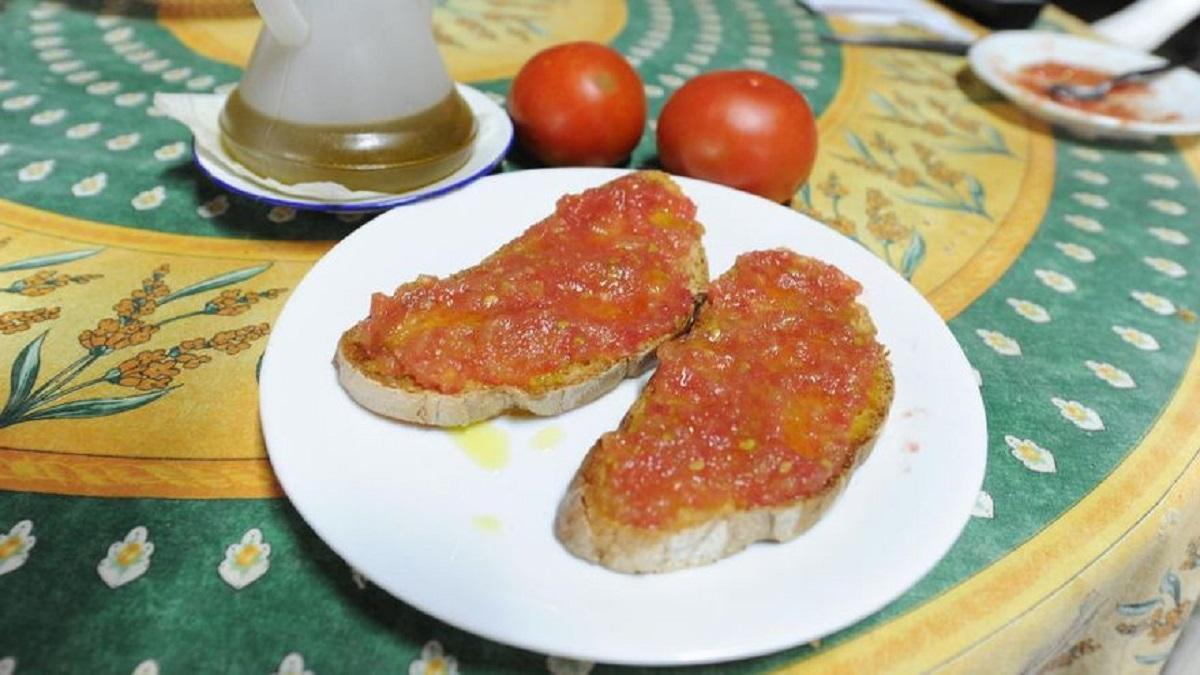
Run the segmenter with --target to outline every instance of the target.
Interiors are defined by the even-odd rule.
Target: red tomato
[[[641,138],[646,121],[646,101],[642,82],[635,71],[620,53],[606,46],[589,42],[574,42],[551,47],[538,53],[522,66],[512,83],[508,99],[508,110],[514,122],[518,139],[529,152],[547,165],[578,165],[607,166],[615,164],[627,158]]]
[[[811,172],[817,148],[817,131],[814,116],[804,96],[778,77],[756,71],[719,71],[696,76],[676,91],[666,103],[658,119],[657,142],[661,164],[667,171],[723,184],[763,196],[776,202],[789,201]]]

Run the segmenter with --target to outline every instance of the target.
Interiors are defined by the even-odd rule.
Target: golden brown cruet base
[[[334,182],[355,190],[396,193],[426,185],[446,176],[461,167],[469,157],[476,132],[476,124],[470,109],[456,90],[427,110],[405,118],[354,126],[300,124],[270,117],[249,106],[235,89],[230,95],[219,118],[222,145],[228,154],[253,172],[286,184],[313,182]]]

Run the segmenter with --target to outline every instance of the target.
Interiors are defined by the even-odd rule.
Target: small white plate
[[[452,174],[435,182],[410,191],[398,193],[376,193],[364,199],[322,201],[298,196],[275,190],[231,171],[199,145],[194,145],[194,155],[197,164],[210,179],[231,192],[273,205],[292,207],[298,209],[337,212],[379,211],[441,195],[461,187],[489,173],[505,156],[513,140],[513,126],[505,110],[481,91],[467,85],[457,84],[458,90],[476,118],[477,130],[471,154],[466,163]]]
[[[981,79],[1008,98],[1032,113],[1084,137],[1133,138],[1143,139],[1166,135],[1200,134],[1200,75],[1185,68],[1178,68],[1149,82],[1149,93],[1138,98],[1138,107],[1144,109],[1149,116],[1178,115],[1174,121],[1149,121],[1121,119],[1066,106],[1019,86],[1014,80],[1018,71],[1027,66],[1052,61],[1110,72],[1115,74],[1157,65],[1164,61],[1159,57],[1125,47],[1064,34],[1040,31],[1003,31],[989,35],[972,46],[968,55],[970,66]]]
[[[896,400],[873,453],[850,480],[847,490],[812,530],[785,545],[762,544],[706,567],[658,575],[633,576],[612,572],[570,556],[551,533],[556,507],[583,456],[600,434],[614,428],[637,395],[644,380],[629,380],[598,401],[555,418],[499,418],[475,430],[498,445],[475,458],[453,433],[390,421],[361,409],[340,388],[331,361],[340,333],[367,314],[371,292],[389,290],[421,273],[444,275],[471,265],[549,213],[560,196],[603,183],[623,172],[603,169],[552,169],[493,175],[447,197],[385,213],[351,234],[317,263],[293,292],[272,332],[261,372],[260,412],[271,462],[284,489],[306,521],[330,547],[381,587],[427,614],[490,639],[551,654],[608,663],[683,664],[732,660],[784,649],[830,634],[878,610],[921,578],[949,549],[968,519],[983,478],[987,447],[984,408],[970,367],[952,334],[928,303],[894,271],[857,244],[793,210],[711,183],[679,178],[683,190],[697,205],[713,277],[727,269],[741,252],[783,246],[830,261],[857,279],[893,364]]]

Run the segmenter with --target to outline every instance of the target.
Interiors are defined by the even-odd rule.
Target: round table
[[[819,642],[721,668],[741,672],[788,667],[819,672],[1133,670],[1161,667],[1198,593],[1200,554],[1200,360],[1196,359],[1200,150],[1193,139],[1122,144],[1073,139],[1020,112],[970,76],[961,57],[828,45],[819,35],[851,27],[810,14],[791,0],[596,2],[588,0],[441,0],[435,9],[435,33],[453,75],[502,101],[513,72],[537,49],[572,38],[607,42],[626,55],[644,79],[651,119],[629,166],[654,165],[654,120],[667,97],[690,77],[713,69],[765,69],[795,85],[819,113],[820,149],[816,170],[790,203],[877,254],[919,289],[945,318],[978,374],[989,425],[988,470],[972,518],[950,554],[906,594],[871,617]],[[109,672],[320,672],[589,671],[594,665],[508,648],[446,626],[378,590],[325,546],[291,508],[273,477],[258,427],[256,376],[266,336],[289,291],[332,243],[372,216],[297,212],[225,194],[193,167],[188,132],[153,107],[153,92],[223,93],[235,85],[260,25],[246,2],[105,2],[95,8],[14,0],[0,7],[0,34],[7,36],[0,67],[0,372],[0,498],[0,673],[62,671],[87,663]],[[1047,9],[1039,24],[1048,30],[1083,30],[1070,16]],[[514,154],[500,170],[526,167]]]

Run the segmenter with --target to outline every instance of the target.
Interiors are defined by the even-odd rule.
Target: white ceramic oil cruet
[[[258,174],[287,183],[332,181],[353,189],[398,192],[429,183],[453,172],[467,160],[475,132],[474,118],[452,83],[434,40],[430,0],[254,0],[264,23],[241,81],[227,101],[220,118],[222,144],[232,157]]]

